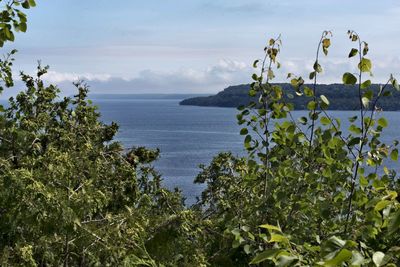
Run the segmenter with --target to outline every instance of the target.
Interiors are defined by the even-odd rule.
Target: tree
[[[24,9],[28,9],[36,6],[35,0],[13,0],[7,2],[0,14],[0,48],[3,47],[6,42],[13,42],[15,39],[14,31],[19,32],[27,32],[27,17],[25,13],[18,8],[20,5]],[[6,87],[10,87],[13,86],[12,71],[11,73],[12,62],[15,60],[11,57],[16,53],[16,50],[13,50],[5,56],[4,59],[0,59],[0,81],[3,81]],[[0,84],[0,95],[4,88],[2,84]],[[0,4],[2,4],[4,0],[0,0]],[[0,105],[0,109],[2,108]]]
[[[387,157],[398,162],[398,141],[386,145],[380,138],[388,122],[379,111],[379,100],[390,95],[389,86],[399,90],[397,80],[392,77],[376,91],[371,89],[371,80],[362,80],[365,73],[369,74],[372,69],[371,60],[367,58],[368,44],[360,39],[357,33],[349,31],[350,40],[358,45],[350,51],[349,58],[357,56],[358,74],[345,73],[342,80],[345,85],[357,85],[359,115],[348,119],[351,124],[346,135],[341,128],[340,120],[331,116],[327,111],[330,101],[326,96],[320,94],[317,89],[317,79],[322,71],[320,51],[327,55],[331,43],[330,32],[324,31],[319,42],[316,59],[309,77],[313,82],[311,87],[304,84],[303,78],[289,73],[294,95],[308,97],[308,116],[295,120],[292,114],[293,106],[287,99],[280,85],[269,83],[274,77],[274,66],[281,67],[277,61],[281,43],[280,38],[270,40],[265,49],[265,58],[254,62],[255,69],[260,63],[259,74],[254,74],[249,95],[260,95],[259,100],[239,108],[238,122],[245,127],[240,132],[245,136],[244,145],[249,152],[249,158],[237,159],[223,154],[217,157],[198,177],[197,182],[208,183],[198,208],[211,219],[214,230],[226,233],[221,236],[210,236],[210,242],[218,246],[224,257],[236,263],[246,257],[251,264],[265,266],[398,266],[400,262],[399,254],[400,226],[399,183],[396,172],[385,167]]]
[[[159,152],[139,147],[125,152],[120,143],[112,141],[119,127],[114,123],[107,125],[101,122],[97,109],[87,97],[88,87],[82,82],[75,83],[77,91],[76,96],[61,98],[59,88],[41,80],[49,68],[38,65],[36,78],[21,72],[20,77],[26,88],[15,97],[10,99],[7,107],[0,109],[0,266],[114,266],[127,265],[156,266],[156,262],[171,266],[178,264],[195,265],[203,260],[189,238],[191,229],[185,226],[187,219],[193,216],[191,212],[184,209],[182,197],[179,191],[172,192],[162,187],[160,175],[152,168],[151,163],[158,158]],[[34,1],[14,1],[7,5],[2,14],[2,41],[14,41],[14,36],[11,29],[26,31],[26,17],[15,8],[21,4],[24,9],[35,5]],[[13,87],[12,66],[13,50],[2,63],[1,74],[6,87]],[[188,257],[175,257],[181,251]]]

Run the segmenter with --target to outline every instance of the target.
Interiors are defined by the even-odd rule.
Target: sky
[[[320,62],[325,71],[320,78],[319,83],[341,82],[342,72],[355,71],[356,61],[346,57],[354,44],[350,42],[346,34],[348,29],[356,30],[364,41],[369,42],[370,52],[368,56],[373,62],[373,82],[384,82],[391,73],[400,78],[400,0],[394,0],[219,0],[106,0],[37,0],[37,7],[28,11],[28,32],[17,34],[16,41],[1,49],[3,54],[12,47],[18,49],[14,71],[23,70],[32,74],[39,59],[44,65],[50,65],[50,71],[46,77],[46,81],[58,84],[65,94],[72,92],[71,82],[82,78],[90,85],[92,93],[215,93],[230,85],[249,83],[253,72],[252,62],[263,56],[263,48],[270,38],[280,35],[283,43],[279,60],[282,65],[275,82],[285,82],[288,72],[307,77],[315,59],[316,48],[322,32],[327,29],[333,31],[332,44],[328,57],[322,56]],[[6,92],[4,96],[13,92]]]

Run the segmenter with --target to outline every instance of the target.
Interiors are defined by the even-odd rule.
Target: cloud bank
[[[69,73],[60,73],[55,71],[51,71],[45,76],[45,80],[52,83],[56,83],[63,88],[68,87],[68,92],[71,88],[67,85],[75,81],[80,80],[84,80],[90,85],[92,93],[110,94],[119,93],[213,93],[217,92],[227,86],[235,84],[248,82],[252,70],[250,66],[242,62],[231,60],[221,60],[216,64],[205,69],[201,70],[189,68],[176,70],[167,72],[163,71],[145,70],[139,72],[134,78],[118,77],[113,77],[108,74],[93,74],[87,73],[83,74]]]
[[[134,77],[116,77],[106,73],[80,73],[58,72],[51,69],[43,78],[49,83],[57,84],[62,91],[62,95],[70,95],[74,93],[75,89],[72,83],[79,80],[85,81],[90,87],[92,94],[146,94],[157,93],[161,94],[198,93],[213,94],[218,92],[229,86],[251,82],[251,75],[255,71],[250,65],[240,61],[224,59],[215,64],[204,69],[196,69],[190,68],[168,71],[157,71],[148,69],[141,71]],[[320,62],[324,70],[318,78],[318,83],[340,83],[343,72],[357,72],[356,62],[352,60],[333,58],[320,60]],[[289,82],[286,78],[287,73],[293,73],[304,78],[307,83],[308,72],[312,71],[313,60],[307,60],[300,58],[290,58],[286,59],[282,59],[282,68],[279,70],[275,70],[276,74],[275,82]],[[375,83],[385,83],[391,72],[400,79],[400,57],[389,57],[373,61],[373,72],[374,76],[370,77],[365,74],[363,79],[370,79]],[[21,83],[17,83],[16,89],[7,89],[2,99],[16,94],[22,87]]]

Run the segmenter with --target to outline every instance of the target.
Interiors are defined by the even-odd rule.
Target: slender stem
[[[264,143],[265,149],[265,156],[264,161],[265,171],[264,194],[265,198],[267,194],[268,182],[268,174],[269,156],[268,158],[269,150],[269,136],[268,125],[269,121],[268,112],[264,113],[263,123],[265,128],[264,132],[265,140],[265,145]],[[267,58],[269,58],[267,79],[266,80],[265,85],[269,87],[270,76],[269,73],[270,72],[272,67],[273,61],[272,56],[267,53],[264,58],[261,71],[261,76],[260,85],[262,85],[263,81],[263,75],[264,75]],[[262,100],[263,110],[267,111],[268,107],[268,99],[262,90]],[[280,37],[279,35],[274,41],[274,42],[270,48],[272,54],[272,49],[274,49],[277,41],[279,41]]]
[[[358,92],[360,109],[361,121],[361,143],[359,148],[357,157],[355,158],[355,162],[353,174],[351,181],[351,186],[350,193],[348,201],[348,209],[345,222],[345,227],[344,231],[347,232],[348,223],[349,221],[350,215],[352,211],[352,200],[355,190],[355,186],[358,174],[358,172],[360,164],[360,157],[362,156],[362,152],[364,144],[364,109],[362,101],[361,85],[362,83],[362,68],[361,64],[362,60],[361,41],[357,33],[353,33],[357,36],[358,40],[359,48],[359,72],[358,77],[359,75],[358,84]]]
[[[312,115],[311,134],[309,142],[309,156],[311,156],[312,144],[314,136],[315,121],[316,105],[312,111]],[[318,64],[320,48],[323,41],[326,35],[326,32],[324,31],[320,39],[317,50],[316,55],[316,64]],[[315,69],[314,71],[315,73],[314,77],[313,88],[313,101],[316,102],[316,91],[317,77],[318,73]]]
[[[360,105],[362,133],[361,134],[361,142],[358,153],[358,157],[355,159],[356,161],[354,169],[354,174],[352,180],[349,199],[348,206],[348,211],[346,217],[345,228],[345,232],[347,232],[348,224],[351,212],[352,212],[352,201],[355,190],[356,181],[360,165],[360,161],[363,156],[363,149],[366,142],[366,138],[369,130],[372,124],[372,120],[376,110],[376,105],[382,94],[385,89],[389,83],[390,79],[384,86],[381,91],[376,98],[373,104],[368,124],[364,128],[364,115],[365,115],[362,102],[361,87],[361,82],[362,74],[361,67],[362,69],[361,63],[362,59],[361,50],[361,41],[358,37],[359,43],[360,64],[359,79],[359,91]]]

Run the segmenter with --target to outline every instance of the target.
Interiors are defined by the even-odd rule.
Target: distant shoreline
[[[89,99],[122,99],[120,98],[129,99],[183,99],[197,97],[201,97],[209,95],[210,94],[158,94],[154,93],[156,94],[89,94]]]
[[[247,105],[252,101],[257,102],[259,96],[251,97],[248,94],[250,88],[250,84],[243,84],[241,85],[231,86],[214,95],[208,96],[198,96],[184,99],[179,103],[180,105],[210,107],[221,107],[236,108],[243,105]],[[356,85],[351,86],[340,84],[318,84],[316,88],[317,96],[324,95],[330,100],[329,110],[343,110],[347,111],[359,109],[358,89]],[[294,110],[307,110],[307,105],[311,98],[304,96],[295,96],[294,90],[290,84],[286,83],[278,84],[282,87],[284,95],[283,99],[287,102],[294,103]],[[385,111],[400,111],[400,92],[390,86],[385,90],[391,95],[389,96],[381,97],[378,102],[378,107]],[[378,94],[379,88],[379,84],[373,84],[367,89],[363,89],[363,93],[370,89],[374,95],[374,98],[370,101],[372,102]],[[305,85],[309,87],[313,85]]]

